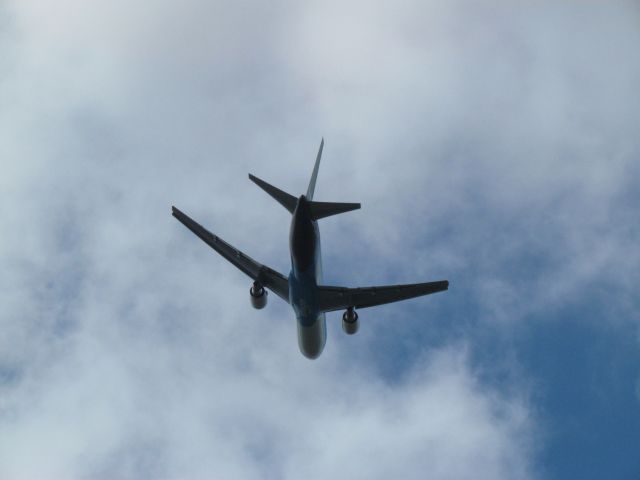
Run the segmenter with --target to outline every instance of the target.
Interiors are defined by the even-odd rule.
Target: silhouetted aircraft
[[[356,333],[359,327],[357,309],[389,303],[447,290],[449,285],[447,280],[423,283],[355,288],[322,285],[322,268],[319,229],[316,220],[361,208],[359,203],[318,202],[313,200],[314,192],[324,141],[322,139],[306,195],[297,198],[250,174],[249,178],[288,210],[292,215],[289,240],[292,268],[288,277],[256,261],[210,232],[175,207],[171,207],[173,216],[222,256],[254,280],[249,292],[252,306],[257,309],[263,309],[267,302],[267,288],[291,305],[297,319],[299,349],[306,358],[315,359],[320,355],[326,342],[325,312],[345,310],[342,319],[343,330],[350,335]]]

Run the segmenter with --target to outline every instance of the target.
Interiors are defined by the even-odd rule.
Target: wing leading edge
[[[449,282],[445,280],[432,282],[413,284],[379,286],[360,288],[352,288],[329,286],[319,286],[317,294],[318,306],[320,310],[325,312],[344,309],[351,307],[362,308],[395,302],[447,290]]]
[[[227,260],[251,278],[258,281],[271,290],[288,303],[289,303],[289,290],[287,278],[278,272],[268,267],[257,262],[250,257],[226,242],[219,237],[213,234],[175,207],[172,207],[172,215],[202,240]]]

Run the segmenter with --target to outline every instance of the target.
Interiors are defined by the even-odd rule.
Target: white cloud
[[[56,365],[10,392],[11,420],[3,422],[2,469],[5,478],[178,478],[230,477],[241,478],[298,478],[301,474],[313,478],[384,478],[399,473],[408,478],[423,478],[427,471],[433,479],[463,476],[529,478],[532,424],[522,400],[501,398],[478,384],[472,377],[464,355],[454,348],[435,352],[416,364],[411,374],[399,384],[389,385],[357,366],[339,363],[331,353],[320,362],[310,363],[295,351],[284,327],[265,333],[262,346],[250,332],[230,345],[236,326],[223,324],[216,327],[217,340],[209,336],[189,337],[188,343],[150,337],[147,327],[133,331],[136,341],[126,335],[110,337],[114,328],[100,327],[100,335],[83,332],[69,351],[56,359]]]

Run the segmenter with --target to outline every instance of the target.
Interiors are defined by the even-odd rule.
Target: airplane
[[[313,200],[316,181],[324,144],[324,137],[321,142],[306,194],[297,198],[250,174],[248,178],[271,196],[292,214],[289,239],[291,263],[292,267],[288,277],[258,262],[207,230],[173,205],[172,215],[219,254],[251,278],[253,283],[249,290],[251,303],[254,308],[261,309],[267,305],[267,288],[292,306],[297,320],[298,346],[302,354],[309,359],[317,359],[323,351],[326,341],[326,312],[345,310],[342,317],[342,326],[345,333],[352,335],[359,330],[359,316],[355,310],[408,299],[447,290],[450,283],[446,280],[423,283],[355,288],[323,285],[320,239],[318,220],[334,215],[359,209],[361,205],[357,203],[320,202]]]

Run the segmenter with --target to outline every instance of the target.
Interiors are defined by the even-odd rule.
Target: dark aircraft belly
[[[297,322],[299,349],[304,356],[311,359],[317,358],[323,351],[326,341],[326,327],[325,314],[321,313],[315,321],[311,322],[305,321],[303,326],[299,319]]]

